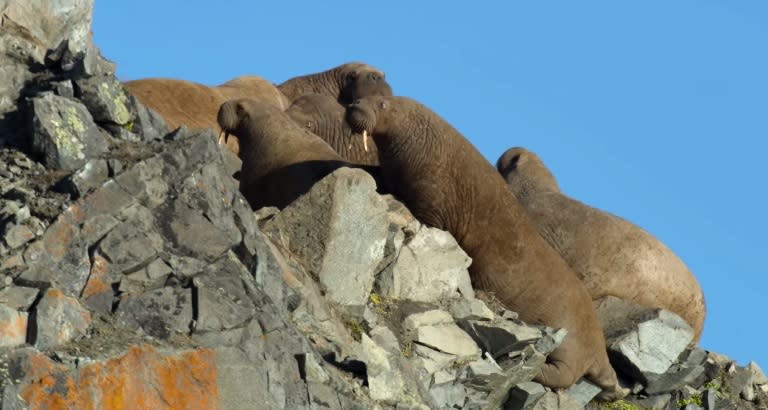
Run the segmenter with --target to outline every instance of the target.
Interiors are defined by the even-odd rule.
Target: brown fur
[[[281,110],[285,110],[289,105],[287,98],[270,82],[258,76],[241,76],[217,86],[209,86],[184,80],[157,78],[149,78],[130,81],[124,83],[125,88],[131,93],[143,104],[155,111],[163,117],[170,131],[182,125],[194,129],[217,128],[216,115],[222,103],[228,100],[238,98],[246,98],[255,99],[276,107]],[[239,154],[238,139],[232,138],[227,141],[227,146],[235,155]]]
[[[374,165],[378,165],[378,152],[373,142],[368,140],[368,151],[365,151],[361,135],[354,132],[344,119],[346,109],[332,97],[324,94],[308,94],[298,98],[285,112],[298,124],[304,127],[324,140],[345,160],[355,163]]]
[[[343,166],[357,167],[345,161],[323,140],[294,123],[284,112],[277,108],[259,101],[246,99],[229,100],[221,105],[217,115],[218,123],[226,133],[231,133],[240,138],[242,165],[239,188],[254,210],[268,205],[283,208],[308,191],[318,181],[336,169]],[[377,178],[378,168],[359,166]]]
[[[381,70],[363,63],[352,62],[321,72],[292,78],[276,86],[292,103],[303,95],[315,93],[328,95],[336,98],[339,103],[345,105],[350,103],[359,98],[378,95],[391,96],[392,92],[390,85],[386,82],[385,75]]]
[[[608,360],[604,337],[590,298],[584,286],[565,262],[538,234],[504,181],[489,162],[458,131],[432,111],[415,101],[404,97],[368,97],[350,105],[346,117],[353,129],[370,131],[379,149],[383,177],[393,188],[393,192],[424,224],[449,231],[472,259],[470,273],[474,285],[480,289],[493,292],[498,299],[527,322],[568,329],[568,335],[560,346],[550,355],[536,380],[553,387],[570,387],[580,376],[586,376],[604,389],[603,398],[616,398],[627,394],[618,384],[616,375]]]
[[[497,168],[528,213],[539,233],[556,249],[579,276],[594,300],[611,295],[653,308],[663,308],[678,314],[690,324],[695,331],[695,341],[699,338],[703,327],[706,311],[703,293],[697,280],[681,260],[667,247],[641,228],[623,219],[591,207],[562,194],[555,179],[537,155],[522,148],[510,148],[497,160]]]

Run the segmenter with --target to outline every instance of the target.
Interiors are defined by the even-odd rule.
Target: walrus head
[[[389,96],[393,95],[391,87],[386,81],[384,72],[366,64],[356,63],[350,63],[337,67],[340,86],[339,103],[346,105],[358,99],[370,96]]]
[[[221,133],[219,139],[220,143],[226,143],[230,135],[234,135],[241,140],[249,135],[247,129],[250,119],[269,115],[271,111],[276,111],[278,109],[259,101],[251,99],[233,99],[225,102],[220,106],[217,115],[217,121],[221,129]]]
[[[346,121],[351,127],[353,131],[362,134],[364,146],[367,152],[367,140],[368,134],[373,134],[374,129],[384,132],[386,124],[385,116],[381,116],[380,112],[387,110],[390,106],[383,98],[369,97],[368,98],[356,100],[348,106],[346,114]]]
[[[536,154],[522,147],[513,147],[504,152],[497,161],[496,166],[498,171],[502,176],[518,198],[518,199],[523,200],[530,195],[537,192],[561,192],[556,180],[552,174]]]

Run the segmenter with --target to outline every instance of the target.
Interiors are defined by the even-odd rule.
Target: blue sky
[[[349,61],[363,61],[383,69],[396,94],[412,97],[429,106],[456,127],[493,163],[506,148],[521,145],[539,154],[558,179],[565,194],[625,218],[648,230],[678,254],[702,283],[709,311],[700,345],[738,360],[742,365],[753,359],[768,371],[767,331],[764,322],[768,305],[768,228],[765,156],[768,152],[768,2],[696,0],[628,2],[604,1],[556,2],[507,2],[498,6],[454,6],[446,2],[304,2],[288,1],[267,5],[249,1],[134,0],[129,2],[98,0],[95,6],[93,37],[105,56],[117,63],[120,80],[148,77],[173,77],[214,85],[239,75],[256,74],[278,83],[294,76],[321,71]]]

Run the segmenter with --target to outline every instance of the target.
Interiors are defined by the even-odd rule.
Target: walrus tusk
[[[218,144],[226,144],[226,141],[228,137],[228,133],[222,129],[219,134],[218,139]]]
[[[363,144],[365,152],[368,152],[367,136],[368,138],[367,130],[363,130],[362,134],[363,140]]]

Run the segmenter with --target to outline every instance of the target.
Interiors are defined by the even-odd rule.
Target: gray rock
[[[465,404],[467,401],[467,390],[463,385],[459,384],[446,383],[443,384],[432,386],[429,391],[432,398],[439,407],[441,409],[460,408],[464,408]]]
[[[203,332],[225,330],[240,326],[254,316],[255,309],[246,291],[243,280],[249,276],[245,268],[233,254],[229,253],[207,268],[205,272],[193,278],[193,283],[197,290],[198,308],[198,318],[195,327],[195,332]]]
[[[26,35],[40,47],[40,54],[34,56],[37,62],[43,63],[43,54],[46,50],[55,48],[64,41],[68,41],[67,48],[73,52],[84,52],[89,44],[89,37],[92,18],[93,0],[66,0],[54,2],[42,1],[14,1],[5,0],[0,3],[0,12],[9,22],[4,23],[4,26],[21,27]]]
[[[318,278],[327,299],[361,314],[372,288],[375,270],[382,260],[387,237],[386,204],[376,192],[375,182],[369,174],[362,170],[341,168],[322,179],[308,192],[263,225],[264,232],[277,244],[291,253],[312,274]]]
[[[74,170],[83,166],[89,158],[96,158],[105,152],[108,147],[108,143],[103,134],[95,124],[90,114],[82,104],[76,101],[49,93],[45,93],[32,99],[33,115],[32,127],[33,131],[32,140],[33,149],[42,156],[47,167],[56,169],[69,170]]]
[[[477,345],[470,336],[455,324],[450,323],[427,326],[422,326],[416,329],[413,338],[414,342],[433,348],[442,352],[454,355],[460,358],[470,358],[479,357],[481,352]]]
[[[456,355],[441,352],[432,348],[418,344],[413,344],[411,348],[413,356],[412,361],[416,363],[415,367],[422,369],[424,373],[423,376],[430,376],[440,371],[445,369],[456,361]]]
[[[128,127],[132,129],[131,118],[131,114],[128,108],[128,101],[121,84],[114,76],[92,76],[75,80],[75,89],[77,98],[81,100],[91,113],[95,122],[115,124]]]
[[[193,318],[192,301],[192,294],[190,289],[166,287],[135,296],[125,297],[121,300],[116,312],[117,321],[119,325],[132,329],[140,328],[149,335],[161,339],[167,339],[174,333],[188,333]]]
[[[342,409],[342,405],[338,393],[334,391],[332,387],[321,383],[307,382],[311,405],[310,409],[317,409],[340,410]]]
[[[637,323],[653,313],[653,309],[635,303],[631,301],[612,296],[605,296],[597,300],[593,301],[598,317],[607,339],[612,338],[624,333],[628,329],[635,327]]]
[[[129,106],[133,107],[135,114],[132,130],[143,137],[146,140],[160,140],[167,133],[165,121],[159,114],[140,103],[134,96],[129,94],[126,91]]]
[[[449,310],[454,319],[458,321],[467,320],[491,320],[495,318],[494,312],[490,310],[484,302],[478,299],[455,298],[450,301]]]
[[[255,362],[244,352],[240,349],[235,347],[217,347],[216,352],[216,379],[221,399],[220,404],[222,408],[236,410],[240,409],[247,410],[253,409],[256,403],[263,408],[285,408],[283,403],[279,403],[269,392],[270,379],[268,374],[260,365],[259,361]]]
[[[102,185],[108,178],[109,174],[108,168],[106,160],[100,159],[91,159],[79,170],[68,177],[65,181],[67,191],[74,195],[75,199],[83,196],[90,191],[95,189]]]
[[[74,99],[75,97],[74,90],[74,86],[71,80],[64,80],[60,81],[51,82],[51,86],[55,94],[67,98]]]
[[[756,362],[750,361],[746,367],[752,375],[752,383],[755,385],[761,385],[768,384],[768,378],[763,371]]]
[[[84,336],[91,324],[91,316],[87,309],[83,308],[75,298],[70,297],[55,289],[49,289],[44,295],[36,307],[35,312],[35,323],[36,335],[33,345],[40,350],[52,349]]]
[[[698,348],[694,348],[683,352],[673,364],[663,374],[650,373],[646,373],[646,381],[645,392],[650,395],[674,391],[679,389],[686,385],[698,386],[704,383],[706,377],[705,372],[705,368],[702,364],[706,358],[706,352]]]
[[[112,264],[114,270],[118,273],[131,273],[146,266],[155,259],[163,248],[164,241],[154,226],[154,217],[149,209],[139,206],[133,208],[134,213],[131,217],[111,230],[100,243],[99,248],[101,252]]]
[[[195,258],[171,254],[163,254],[162,258],[171,268],[175,275],[183,277],[192,277],[200,273],[208,266],[207,262]]]
[[[598,386],[586,379],[581,378],[572,386],[566,390],[569,396],[582,407],[585,406],[603,390]]]
[[[476,360],[472,361],[467,364],[467,368],[469,373],[469,377],[477,378],[486,377],[497,375],[503,375],[503,370],[496,362],[491,359],[486,358],[484,359]]]
[[[555,409],[564,410],[579,410],[584,409],[566,393],[562,392],[547,392],[530,408],[533,410],[551,410]]]
[[[512,352],[521,350],[526,346],[534,343],[542,337],[542,333],[539,329],[511,321],[500,319],[489,321],[461,321],[460,324],[465,331],[472,337],[483,350],[489,352],[493,358],[497,358]]]
[[[28,311],[31,306],[34,302],[39,292],[39,290],[35,288],[24,287],[20,286],[9,286],[0,290],[0,304],[1,304],[13,309],[23,311]]]
[[[484,385],[478,386],[489,393],[487,398],[488,408],[501,408],[507,399],[508,393],[512,387],[523,382],[532,381],[534,377],[538,374],[541,367],[545,362],[546,356],[537,350],[532,346],[528,344],[516,357],[507,359],[498,362],[504,370],[504,376],[494,378]]]
[[[116,226],[121,222],[111,215],[107,214],[103,214],[101,215],[97,215],[85,221],[81,230],[81,232],[84,238],[89,245],[94,244],[100,240]]]
[[[421,226],[415,234],[404,242],[398,257],[391,270],[386,270],[377,278],[377,287],[382,296],[421,302],[433,302],[443,299],[458,297],[475,298],[467,269],[471,263],[471,259],[458,245],[454,238],[447,232],[431,227]]]
[[[631,330],[625,334],[609,340],[608,345],[609,354],[614,358],[613,362],[626,374],[646,384],[648,383],[647,374],[661,374],[666,372],[693,339],[693,330],[682,318],[666,310],[654,310],[652,315],[648,315]]]
[[[523,382],[518,384],[512,389],[510,390],[508,399],[504,406],[504,410],[522,410],[528,408],[538,401],[546,392],[545,388],[540,384],[535,382]]]
[[[0,302],[0,330],[0,348],[14,347],[23,345],[26,340],[28,317],[26,312],[21,312]]]
[[[378,345],[390,353],[395,354],[400,354],[400,346],[398,341],[395,335],[388,327],[384,326],[377,326],[369,332],[371,339]]]
[[[198,209],[191,208],[181,202],[174,202],[172,209],[168,214],[169,238],[172,242],[174,247],[181,250],[185,253],[193,255],[202,260],[210,261],[223,255],[226,251],[239,242],[241,238],[231,235],[213,223]]]
[[[369,394],[372,399],[380,402],[392,404],[405,401],[403,398],[405,391],[405,384],[399,370],[393,366],[390,360],[390,354],[385,350],[380,347],[366,335],[362,333],[361,340],[361,357],[366,364],[367,379],[369,390]]]
[[[707,389],[702,392],[702,396],[703,408],[706,410],[716,410],[716,404],[717,392],[712,389]]]
[[[403,329],[410,331],[414,331],[421,327],[445,324],[453,324],[454,322],[452,316],[447,312],[440,310],[431,310],[427,311],[411,314],[406,317],[403,321]]]
[[[19,283],[39,287],[50,285],[62,291],[68,296],[79,297],[90,273],[91,265],[88,253],[88,246],[77,227],[80,221],[79,214],[81,208],[73,207],[61,214],[53,224],[49,226],[42,238],[28,245],[24,252],[24,259],[28,268],[18,276]]]
[[[35,238],[35,235],[27,226],[23,225],[10,224],[5,227],[5,231],[3,234],[3,239],[10,250],[16,249]]]
[[[567,335],[567,330],[563,328],[556,329],[545,327],[542,329],[543,335],[535,344],[535,346],[538,351],[548,355],[556,349],[560,345]]]
[[[163,159],[159,157],[153,157],[135,165],[115,178],[116,183],[130,195],[136,198],[144,205],[150,208],[155,208],[166,201],[169,189],[167,180],[163,175]],[[168,173],[177,171],[169,169]]]

